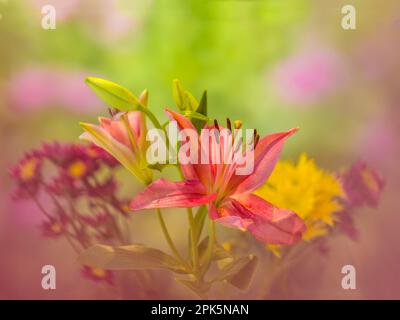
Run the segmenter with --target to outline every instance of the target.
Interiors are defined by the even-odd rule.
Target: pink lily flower
[[[160,179],[152,183],[142,192],[137,195],[130,203],[130,209],[135,210],[156,208],[185,207],[192,207],[205,204],[209,204],[209,217],[214,220],[226,226],[248,231],[252,233],[254,237],[265,243],[276,244],[293,244],[299,240],[306,227],[302,220],[291,210],[278,208],[251,193],[263,184],[271,173],[277,161],[284,142],[287,138],[298,130],[292,129],[286,132],[271,134],[259,140],[254,149],[254,169],[252,173],[245,175],[235,175],[235,169],[239,163],[214,163],[210,154],[209,164],[180,164],[185,181],[177,182],[171,182],[164,179]],[[196,129],[190,121],[184,116],[169,110],[165,110],[170,118],[176,121],[181,129]],[[218,141],[210,138],[210,149],[222,151],[222,140]],[[203,131],[198,139],[200,148],[202,139]]]
[[[115,158],[135,176],[146,185],[150,183],[152,179],[152,173],[148,166],[146,159],[146,153],[148,142],[146,139],[147,129],[144,113],[138,111],[130,111],[126,112],[120,112],[113,114],[111,118],[99,117],[99,125],[84,123],[79,124],[85,131],[79,138],[90,141],[106,151]],[[147,104],[147,91],[145,91],[139,99],[143,104]]]

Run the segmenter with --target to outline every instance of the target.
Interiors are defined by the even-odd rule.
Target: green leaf
[[[207,293],[210,289],[211,287],[211,283],[203,281],[199,282],[194,279],[184,279],[176,278],[175,280],[180,283],[186,286],[197,294],[203,299],[207,299]]]
[[[175,79],[174,81],[173,79],[173,97],[176,105],[180,110],[184,110],[183,103],[183,99],[184,91],[179,80]]]
[[[184,270],[175,258],[157,249],[147,247],[140,244],[134,244],[132,245],[115,247],[104,245],[95,245],[86,250],[79,256],[78,261],[82,264],[95,267],[112,270],[154,269],[167,269],[179,273],[185,273]]]
[[[220,270],[217,276],[213,280],[213,282],[218,281],[226,281],[230,283],[234,286],[242,290],[246,290],[250,283],[257,265],[258,263],[258,258],[253,255],[249,255],[249,256],[237,259],[230,263]]]
[[[196,112],[197,111],[191,111],[189,110],[183,112],[183,114],[187,117],[191,118],[192,119],[196,119],[204,121],[209,121],[210,119],[206,116]]]
[[[136,110],[140,102],[129,90],[122,86],[110,81],[104,79],[92,77],[88,77],[85,82],[96,94],[102,100],[108,105],[119,110],[124,111]]]
[[[256,256],[252,256],[250,259],[244,266],[241,270],[228,279],[228,282],[234,286],[242,290],[246,290],[250,284],[258,263],[258,259]]]
[[[184,110],[190,110],[195,111],[199,104],[197,100],[189,91],[185,91],[183,96],[184,98],[183,100]]]
[[[196,119],[196,118],[192,121],[197,130],[200,132],[200,131],[204,126],[207,122],[209,118],[207,116],[207,91],[204,91],[199,104],[196,110],[196,114],[200,114],[206,117],[206,119]]]
[[[207,96],[207,92],[206,90],[204,91],[199,104],[196,110],[195,110],[196,112],[201,114],[207,116],[207,101],[208,103]]]

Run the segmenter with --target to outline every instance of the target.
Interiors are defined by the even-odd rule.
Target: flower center
[[[33,178],[34,176],[38,161],[37,159],[32,159],[24,163],[20,168],[20,176],[22,180],[27,181]]]
[[[57,234],[61,233],[62,229],[62,227],[59,223],[55,222],[57,223],[53,223],[50,228],[53,233]]]
[[[93,267],[92,269],[91,267],[91,271],[94,276],[98,278],[104,278],[106,275],[106,271],[104,269],[100,268]]]
[[[371,189],[372,191],[377,192],[379,191],[379,186],[376,180],[371,173],[367,170],[363,170],[361,174],[364,182],[367,186],[367,187]]]
[[[129,205],[127,204],[124,204],[124,206],[123,204],[121,208],[125,213],[129,213],[130,211]]]
[[[77,178],[79,178],[83,176],[86,172],[87,171],[87,167],[85,163],[83,161],[79,160],[74,162],[69,166],[68,171],[68,172],[72,177]]]

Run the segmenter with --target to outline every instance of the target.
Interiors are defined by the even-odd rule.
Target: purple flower
[[[361,161],[357,161],[348,169],[342,173],[341,178],[342,184],[347,196],[347,202],[350,207],[365,205],[375,207],[378,205],[381,193],[384,187],[385,183],[380,174],[375,170],[367,166],[365,162]]]
[[[342,173],[339,177],[342,183],[346,196],[343,204],[344,208],[341,212],[337,213],[338,221],[338,229],[354,241],[358,240],[358,231],[354,223],[353,216],[353,209],[365,205],[372,207],[377,207],[379,203],[380,197],[385,184],[384,180],[377,171],[367,166],[365,162],[361,161],[357,161],[349,168]]]

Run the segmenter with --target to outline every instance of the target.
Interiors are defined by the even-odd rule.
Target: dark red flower
[[[42,159],[39,154],[34,152],[30,152],[15,166],[10,168],[9,172],[12,177],[17,181],[18,187],[14,195],[17,198],[24,198],[36,195],[39,190],[41,178]]]
[[[57,238],[61,236],[65,233],[67,224],[68,224],[68,219],[69,218],[64,215],[61,216],[57,218],[49,218],[48,221],[43,222],[41,226],[43,236],[51,238]]]

